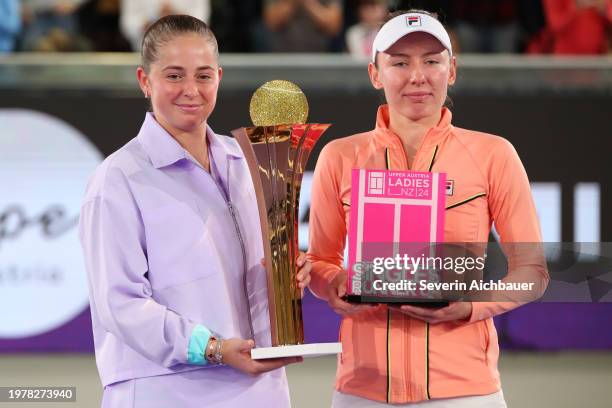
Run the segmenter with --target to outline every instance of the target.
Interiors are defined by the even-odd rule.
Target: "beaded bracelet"
[[[222,339],[211,336],[206,348],[206,360],[211,364],[218,365],[222,365],[222,354],[221,349],[223,341]]]
[[[206,360],[210,363],[213,363],[214,351],[214,347],[217,340],[217,338],[216,337],[211,335],[205,349],[205,356]]]
[[[223,364],[223,360],[222,349],[223,339],[218,339],[215,344],[214,360],[216,364],[221,365]]]

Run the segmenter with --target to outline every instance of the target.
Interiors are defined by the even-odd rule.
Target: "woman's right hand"
[[[363,311],[371,310],[379,305],[361,304],[357,305],[346,302],[342,298],[346,295],[347,279],[347,272],[343,270],[336,275],[330,283],[327,290],[328,304],[336,313],[344,317]]]
[[[221,349],[223,363],[232,367],[246,374],[254,376],[283,367],[289,364],[303,361],[303,357],[291,357],[255,360],[251,358],[250,350],[254,348],[255,344],[253,340],[247,340],[236,338],[224,339]]]

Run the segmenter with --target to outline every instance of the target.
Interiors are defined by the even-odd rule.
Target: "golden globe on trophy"
[[[256,348],[250,352],[253,359],[274,358],[292,356],[315,356],[341,353],[341,343],[304,344],[304,336],[300,290],[297,284],[298,230],[298,208],[301,183],[307,161],[314,145],[330,124],[307,124],[308,104],[305,96],[299,87],[288,81],[275,80],[265,83],[253,94],[250,105],[250,114],[254,127],[235,129],[231,132],[238,142],[245,156],[254,185],[261,224],[266,272],[272,340],[272,347]]]

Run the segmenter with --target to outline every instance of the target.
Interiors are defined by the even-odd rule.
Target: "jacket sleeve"
[[[201,344],[206,338],[206,330],[162,305],[153,298],[151,285],[146,275],[148,268],[144,230],[139,211],[125,178],[119,171],[109,170],[99,193],[86,200],[81,210],[79,232],[89,281],[90,303],[103,327],[127,345],[150,360],[166,367],[185,363],[203,364],[202,360],[188,355],[202,348]]]
[[[505,312],[541,297],[547,287],[549,279],[543,248],[539,222],[526,172],[514,147],[505,139],[494,149],[487,175],[489,182],[488,200],[490,213],[501,242],[501,247],[508,260],[508,272],[503,282],[534,282],[533,291],[517,294],[509,294],[502,292],[494,292],[494,302],[473,302],[471,321],[485,319]]]
[[[343,204],[340,197],[340,182],[341,176],[338,172],[341,158],[332,151],[332,144],[325,145],[320,154],[315,168],[312,189],[311,205],[309,217],[309,247],[308,256],[312,264],[310,290],[319,298],[327,300],[326,291],[328,285],[342,269],[343,259],[347,229],[345,222]]]

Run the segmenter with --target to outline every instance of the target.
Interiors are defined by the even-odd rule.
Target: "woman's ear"
[[[450,62],[449,76],[448,81],[448,85],[451,86],[455,84],[457,73],[457,64],[456,57],[452,55]]]
[[[146,98],[150,97],[149,84],[149,79],[147,74],[142,66],[138,66],[136,73],[138,82],[141,89],[145,97]]]
[[[381,81],[380,80],[380,75],[379,70],[374,63],[370,62],[368,65],[368,73],[372,84],[375,89],[379,90],[383,89],[383,85]]]

